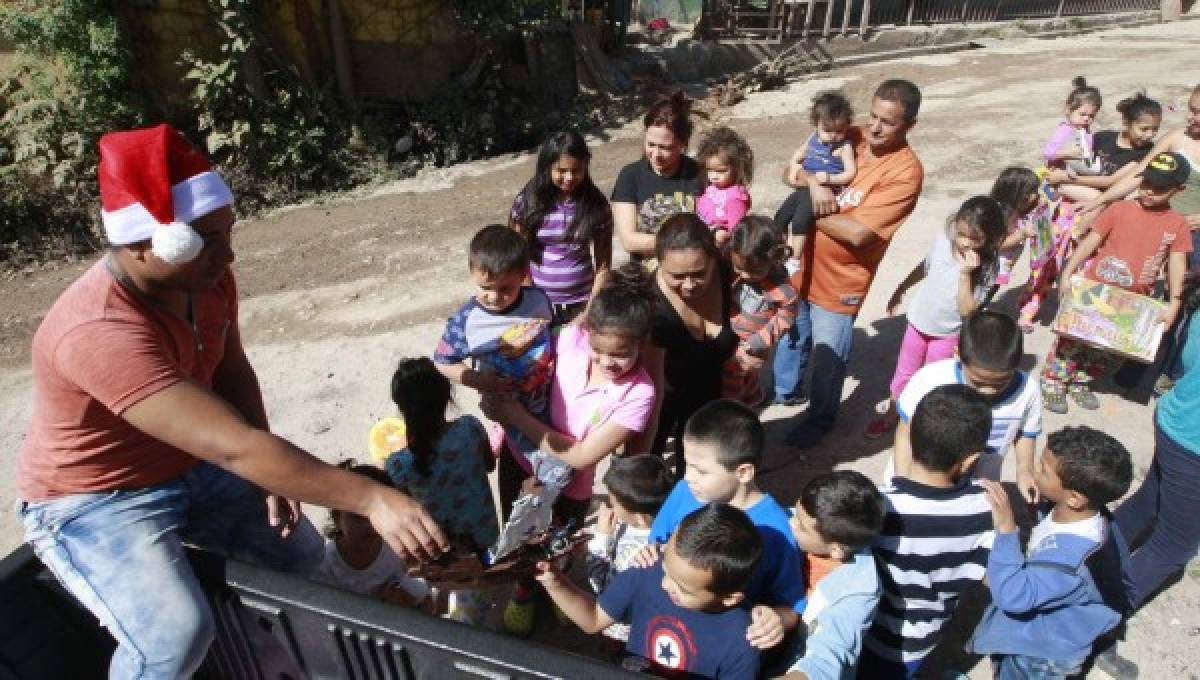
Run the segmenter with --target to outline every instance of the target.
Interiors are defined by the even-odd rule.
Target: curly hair
[[[734,171],[736,184],[749,185],[753,179],[754,154],[750,146],[742,136],[728,126],[718,126],[705,133],[698,146],[696,158],[701,167],[705,167],[709,158],[717,157],[728,163]]]

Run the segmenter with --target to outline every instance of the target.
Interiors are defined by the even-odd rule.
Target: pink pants
[[[957,347],[959,338],[957,333],[947,336],[934,336],[923,333],[908,323],[899,352],[894,376],[890,385],[890,391],[893,399],[897,399],[913,375],[922,367],[933,362],[952,357]]]

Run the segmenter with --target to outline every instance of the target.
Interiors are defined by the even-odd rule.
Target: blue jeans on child
[[[1033,657],[1018,655],[993,656],[994,680],[1064,680],[1069,676],[1078,672],[1083,662],[1068,663]]]
[[[40,502],[17,502],[17,512],[23,524],[26,540],[57,579],[108,628],[118,644],[109,667],[110,678],[173,678],[190,676],[201,663],[214,633],[214,622],[207,601],[184,553],[183,541],[282,571],[305,574],[315,568],[322,559],[324,541],[310,522],[303,518],[286,540],[280,537],[278,528],[268,525],[264,492],[253,484],[215,466],[203,462],[176,480],[148,488],[71,495]]]
[[[777,400],[799,396],[808,365],[812,363],[811,383],[809,389],[810,401],[807,412],[807,424],[825,432],[833,427],[841,399],[852,342],[854,319],[852,315],[828,311],[818,305],[803,301],[799,305],[796,323],[776,347],[774,362],[775,395]]]

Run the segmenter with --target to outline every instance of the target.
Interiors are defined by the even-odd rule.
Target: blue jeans
[[[818,305],[801,301],[795,325],[781,340],[775,349],[774,367],[775,393],[777,400],[799,396],[808,364],[812,362],[812,376],[809,391],[808,423],[826,430],[832,428],[841,399],[852,342],[854,319],[852,315],[828,311]]]
[[[993,656],[994,680],[1063,680],[1078,671],[1082,665],[1082,661],[1074,663],[1068,663],[1033,657],[1018,655]]]
[[[1115,523],[1131,549],[1129,577],[1134,587],[1134,606],[1139,607],[1171,576],[1182,570],[1200,546],[1200,523],[1196,519],[1200,514],[1200,452],[1190,451],[1176,442],[1155,421],[1156,444],[1152,463],[1141,486],[1117,508],[1114,514]],[[1139,536],[1145,539],[1138,545]]]
[[[177,480],[147,488],[70,495],[40,502],[16,503],[27,541],[67,590],[98,618],[118,642],[109,669],[110,678],[172,678],[189,676],[198,668],[214,635],[214,622],[207,601],[186,557],[183,541],[282,571],[305,574],[315,568],[322,558],[323,540],[309,521],[303,519],[286,540],[267,522],[265,496],[260,488],[215,466],[203,462]]]

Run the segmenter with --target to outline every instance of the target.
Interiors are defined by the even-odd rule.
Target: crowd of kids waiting
[[[887,398],[863,434],[895,439],[882,479],[842,470],[816,475],[785,508],[758,485],[767,439],[758,413],[769,404],[805,408],[785,437],[792,448],[817,447],[838,416],[857,314],[892,239],[918,203],[925,172],[906,135],[917,122],[922,95],[912,82],[888,79],[875,89],[860,126],[851,103],[839,92],[823,92],[811,102],[811,128],[782,172],[790,192],[773,217],[754,212],[752,145],[729,126],[707,129],[688,156],[694,125],[681,92],[656,101],[644,115],[643,156],[622,168],[607,198],[588,174],[592,155],[582,135],[569,130],[548,136],[538,154],[535,173],[515,197],[506,222],[485,226],[470,240],[465,262],[476,291],[450,318],[429,356],[400,360],[390,393],[406,425],[406,444],[381,466],[347,463],[341,467],[411,495],[457,549],[485,552],[497,542],[516,502],[534,493],[552,505],[555,521],[591,531],[584,559],[545,562],[508,592],[481,582],[443,592],[413,575],[364,515],[335,510],[316,579],[479,626],[490,607],[502,605],[505,629],[529,635],[538,610],[608,640],[613,661],[629,669],[676,677],[915,678],[967,592],[986,587],[991,599],[968,644],[970,653],[989,656],[997,678],[1067,678],[1093,664],[1119,678],[1137,670],[1116,652],[1120,625],[1198,552],[1200,509],[1200,324],[1189,323],[1200,298],[1195,242],[1200,224],[1200,86],[1189,96],[1186,125],[1159,136],[1163,106],[1142,92],[1120,101],[1121,130],[1092,131],[1102,93],[1079,77],[1070,86],[1060,120],[1035,163],[999,170],[991,192],[965,199],[940,225],[911,225],[934,232],[929,252],[887,299],[889,316],[910,299]],[[1042,412],[1098,408],[1092,382],[1115,371],[1125,385],[1142,379],[1146,368],[1061,335],[1035,373],[1020,370],[1025,341],[1050,295],[1068,295],[1080,277],[1165,300],[1155,416],[1155,456],[1144,482],[1126,498],[1134,479],[1131,455],[1113,436],[1083,425],[1043,433]],[[455,385],[480,392],[483,418],[451,415]],[[26,504],[22,515],[46,559],[53,560],[36,506]],[[1019,289],[1016,315],[993,302],[1006,286]],[[48,498],[31,465],[23,498]],[[1000,486],[1006,456],[1014,457],[1015,495]],[[1015,263],[1028,251],[1030,277],[1017,281]],[[627,264],[614,264],[613,240],[631,256]],[[593,509],[597,467],[606,500]]]

